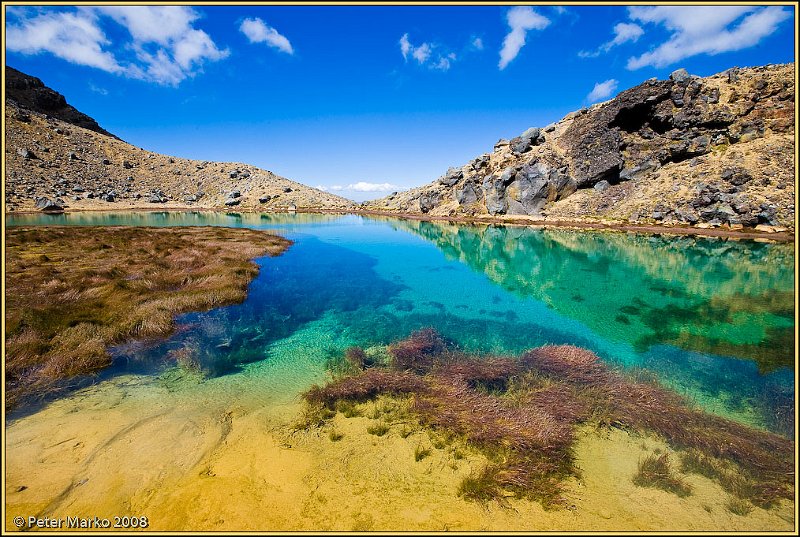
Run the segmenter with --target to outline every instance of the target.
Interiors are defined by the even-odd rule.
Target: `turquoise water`
[[[496,226],[472,226],[352,216],[144,212],[14,216],[6,224],[143,225],[153,226],[216,225],[270,229],[295,241],[282,257],[257,259],[261,269],[242,304],[179,317],[179,331],[165,342],[127,345],[114,350],[116,365],[106,373],[106,379],[121,372],[156,373],[173,366],[175,355],[190,356],[211,379],[235,374],[263,380],[265,387],[295,395],[324,374],[325,362],[350,345],[383,345],[430,325],[463,348],[484,353],[515,354],[537,345],[568,343],[588,348],[620,367],[645,369],[710,411],[788,435],[793,431],[794,385],[794,253],[791,245],[594,232],[580,232]]]

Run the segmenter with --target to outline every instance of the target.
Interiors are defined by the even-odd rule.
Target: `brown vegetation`
[[[173,318],[178,313],[203,310],[244,300],[247,286],[259,269],[250,259],[266,254],[279,255],[291,244],[288,240],[259,231],[213,227],[187,228],[66,227],[10,228],[6,230],[6,400],[9,405],[18,404],[21,398],[46,394],[66,379],[94,372],[111,364],[107,347],[130,339],[164,336],[173,330]]]
[[[566,479],[579,474],[572,452],[576,425],[614,426],[645,434],[657,434],[675,449],[684,451],[681,469],[705,475],[742,500],[763,507],[793,496],[793,441],[705,413],[652,380],[641,380],[611,369],[592,352],[572,346],[546,346],[527,352],[518,358],[468,356],[449,347],[433,329],[426,329],[388,347],[391,361],[387,367],[375,367],[335,379],[323,387],[315,386],[304,396],[311,406],[326,410],[329,418],[346,402],[362,402],[384,395],[410,395],[408,408],[420,424],[471,445],[488,457],[487,467],[464,480],[458,493],[467,499],[503,501],[508,496],[538,500],[546,507],[563,505]],[[690,491],[681,478],[673,475],[666,456],[643,460],[637,479],[642,486],[658,486],[685,496]]]
[[[668,454],[664,453],[660,455],[652,454],[640,461],[638,472],[633,479],[634,484],[643,487],[658,488],[676,494],[681,497],[685,497],[691,495],[691,486],[686,483],[683,479],[675,475],[672,469],[669,461]]]

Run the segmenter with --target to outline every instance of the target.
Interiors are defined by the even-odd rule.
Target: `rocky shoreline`
[[[795,231],[786,227],[761,225],[756,228],[733,229],[720,227],[694,227],[685,225],[645,224],[626,222],[554,219],[536,219],[528,217],[488,216],[441,216],[413,213],[401,213],[366,209],[360,210],[316,209],[299,208],[295,210],[288,210],[264,212],[253,209],[209,208],[199,209],[191,206],[150,207],[144,206],[125,209],[131,212],[215,212],[219,213],[302,214],[358,215],[427,221],[442,221],[470,225],[526,226],[545,229],[549,227],[565,229],[673,235],[714,237],[763,241],[786,242],[795,242]],[[94,209],[67,209],[57,214],[76,214],[83,213],[122,212],[114,209],[96,208]],[[5,213],[7,216],[41,214],[41,211],[28,210]]]

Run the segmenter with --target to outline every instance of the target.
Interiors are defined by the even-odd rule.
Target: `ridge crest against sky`
[[[298,181],[362,201],[430,182],[449,168],[490,150],[497,139],[513,137],[531,126],[544,126],[581,107],[604,100],[651,77],[665,78],[679,67],[706,77],[731,67],[794,62],[795,7],[774,5],[730,6],[142,6],[25,6],[6,4],[6,64],[40,78],[109,131],[144,149],[187,158],[250,163]]]

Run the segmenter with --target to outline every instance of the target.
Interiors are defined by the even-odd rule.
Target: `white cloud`
[[[632,70],[647,66],[662,67],[673,64],[685,58],[701,54],[713,55],[725,52],[739,50],[756,45],[765,37],[773,33],[779,24],[791,16],[791,12],[779,6],[770,6],[759,8],[751,6],[638,6],[629,8],[629,15],[631,19],[646,23],[663,26],[672,33],[670,38],[650,51],[628,60],[627,68]],[[730,26],[743,16],[745,17],[734,27]]]
[[[541,30],[545,28],[550,24],[550,20],[534,11],[532,7],[526,6],[518,6],[511,9],[507,12],[507,21],[511,30],[505,37],[500,54],[499,69],[504,69],[518,54],[521,49],[525,44],[527,31],[534,29]]]
[[[286,37],[282,35],[274,28],[267,25],[264,21],[259,18],[248,18],[243,21],[240,26],[240,30],[248,39],[252,43],[267,43],[268,45],[288,54],[293,55],[294,51],[290,42]]]
[[[329,191],[329,188],[323,185],[317,185],[315,188],[322,191],[326,192]]]
[[[474,37],[471,42],[471,46],[476,50],[483,50],[484,48],[484,44],[482,38],[478,37]]]
[[[587,101],[591,103],[606,99],[612,95],[616,90],[618,86],[618,81],[614,79],[610,79],[603,82],[597,83],[587,97]]]
[[[188,77],[194,76],[206,61],[218,61],[228,56],[230,52],[218,48],[208,34],[192,26],[201,15],[189,7],[175,6],[105,6],[101,7],[82,7],[72,12],[20,11],[11,14],[18,20],[7,27],[7,49],[25,54],[47,52],[72,63],[98,68],[108,72],[168,85],[176,85]],[[101,23],[111,21],[127,29],[131,42],[111,43],[101,28]]]
[[[442,46],[436,44],[424,42],[416,46],[410,42],[408,32],[399,39],[400,50],[405,60],[408,61],[409,55],[420,65],[425,65],[432,69],[446,71],[451,67],[451,63],[457,59],[455,54],[444,51]]]
[[[201,16],[192,9],[179,6],[105,6],[94,8],[99,12],[110,17],[119,24],[127,28],[133,38],[140,42],[151,42],[166,46],[172,42],[179,39],[191,29],[191,24]]]
[[[48,52],[71,63],[93,67],[112,73],[123,73],[125,69],[110,52],[102,49],[110,42],[90,14],[78,12],[74,13],[45,13],[26,19],[22,13],[18,24],[8,24],[6,34],[6,46],[8,50],[28,55]]]
[[[89,88],[91,91],[99,94],[105,96],[109,94],[108,90],[104,88],[97,86],[89,81]]]
[[[578,56],[582,58],[597,57],[602,53],[608,52],[613,47],[629,42],[635,42],[644,34],[644,30],[638,25],[634,23],[626,23],[622,22],[615,25],[613,30],[615,35],[613,39],[599,46],[597,50],[589,52],[585,51],[579,51]]]
[[[340,185],[334,185],[330,187],[330,190],[335,191],[340,191],[346,188]]]
[[[423,43],[421,46],[413,48],[412,56],[416,59],[419,64],[425,63],[429,58],[431,54],[431,46],[427,43]]]
[[[386,192],[399,190],[399,186],[388,183],[371,183],[362,181],[352,184],[351,184],[339,189],[361,192]],[[332,189],[336,189],[333,186]]]
[[[408,32],[401,37],[399,42],[401,50],[403,57],[407,60],[408,55],[413,48],[408,38]]]
[[[638,25],[634,23],[617,23],[614,28],[614,32],[615,36],[613,40],[601,46],[603,50],[607,51],[614,46],[620,45],[627,42],[635,42],[644,34],[644,30]]]

